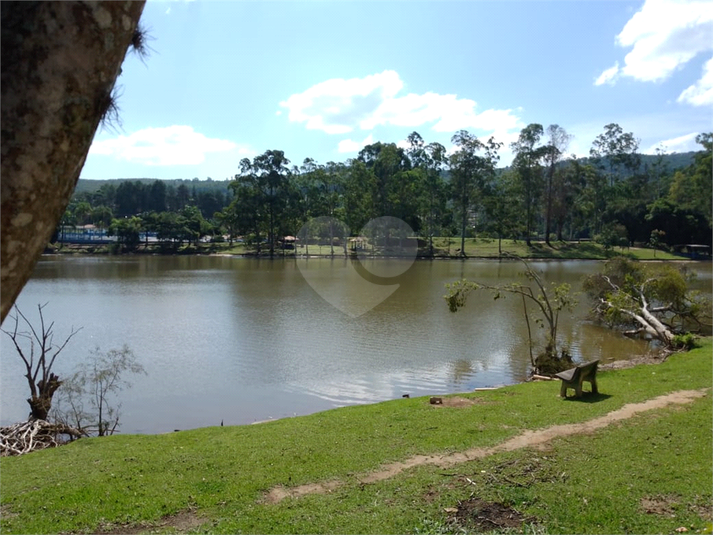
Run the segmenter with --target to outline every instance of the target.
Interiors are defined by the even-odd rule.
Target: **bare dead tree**
[[[69,335],[59,344],[54,344],[54,322],[46,324],[43,315],[43,310],[47,304],[42,305],[38,304],[39,320],[39,325],[37,329],[20,310],[17,306],[13,306],[15,313],[10,317],[14,324],[11,330],[1,330],[9,336],[25,366],[26,372],[25,376],[30,390],[30,396],[27,401],[31,409],[29,420],[46,420],[51,407],[53,395],[62,383],[57,375],[52,372],[57,356],[63,351],[71,339],[81,330],[73,327]],[[22,321],[29,330],[20,331]]]

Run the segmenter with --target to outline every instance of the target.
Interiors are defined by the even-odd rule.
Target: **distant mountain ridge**
[[[99,190],[102,186],[109,185],[117,186],[123,182],[138,182],[144,184],[151,184],[157,180],[160,180],[168,186],[178,187],[184,185],[190,189],[195,188],[196,192],[207,191],[228,191],[231,180],[223,180],[217,181],[210,178],[203,180],[197,178],[189,179],[168,179],[146,178],[123,178],[101,179],[96,180],[92,179],[82,179],[80,178],[75,188],[74,193],[93,193]]]
[[[75,193],[92,193],[97,191],[104,185],[116,185],[126,181],[139,182],[143,184],[150,184],[157,180],[164,182],[168,186],[176,187],[183,185],[189,188],[195,188],[196,192],[207,191],[228,191],[231,180],[214,180],[210,178],[203,180],[197,178],[187,179],[128,178],[117,178],[93,180],[80,178],[75,189]],[[675,153],[663,155],[662,162],[666,171],[671,172],[688,166],[694,163],[694,159],[697,152],[692,151],[683,153]],[[655,155],[641,154],[641,160],[642,172],[646,167],[650,168],[658,162],[659,156]],[[583,163],[592,163],[592,158],[585,157],[578,160]]]

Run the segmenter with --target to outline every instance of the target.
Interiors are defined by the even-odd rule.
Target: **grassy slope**
[[[154,436],[119,436],[81,440],[68,446],[0,461],[2,532],[88,532],[122,523],[153,523],[170,514],[191,509],[206,521],[201,529],[217,532],[313,532],[405,533],[445,519],[443,511],[476,490],[485,498],[503,500],[534,517],[551,532],[628,532],[671,531],[677,522],[702,523],[689,504],[711,504],[711,396],[689,406],[648,413],[590,435],[557,440],[551,454],[522,450],[460,465],[446,472],[468,474],[478,487],[444,475],[434,467],[415,468],[384,482],[362,486],[354,476],[415,454],[458,451],[473,447],[493,445],[524,430],[592,419],[625,405],[676,390],[711,387],[711,343],[708,339],[700,350],[673,356],[662,365],[599,373],[601,396],[593,403],[560,400],[557,382],[520,384],[494,391],[467,394],[481,402],[467,408],[440,408],[429,405],[426,398],[403,399],[372,405],[350,407],[252,426],[207,428]],[[346,484],[329,495],[312,495],[271,505],[260,503],[265,491],[277,485],[290,486],[332,479],[340,479]],[[643,496],[673,495],[680,517],[666,518],[641,512],[638,503]],[[539,464],[543,477],[526,486],[510,483],[533,472],[517,473],[519,463]],[[514,465],[515,473],[502,477]]]

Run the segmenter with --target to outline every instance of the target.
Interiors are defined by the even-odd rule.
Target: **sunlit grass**
[[[673,391],[711,387],[711,343],[708,338],[701,349],[674,355],[662,364],[600,373],[598,379],[601,396],[591,403],[560,400],[558,382],[526,383],[496,390],[463,394],[476,402],[470,407],[454,408],[431,406],[426,398],[400,399],[372,405],[354,406],[251,426],[214,427],[154,436],[131,435],[84,439],[67,446],[0,461],[2,518],[2,533],[92,532],[119,523],[154,525],[169,514],[190,510],[204,521],[203,531],[278,533],[411,533],[427,519],[443,519],[443,508],[452,506],[475,490],[432,467],[415,468],[379,484],[361,485],[357,477],[388,463],[411,457],[495,445],[525,430],[589,420],[624,406]],[[524,489],[502,477],[492,488],[478,487],[487,499],[503,499],[539,518],[551,532],[624,532],[650,526],[655,521],[637,510],[638,497],[670,489],[682,504],[694,499],[709,504],[711,456],[710,396],[692,406],[650,413],[588,436],[557,440],[546,465],[549,474],[553,465],[570,475],[559,484],[545,480]],[[276,505],[263,504],[264,493],[279,484],[287,487],[336,479],[344,483],[334,493],[286,500]],[[524,450],[458,466],[450,472],[477,475],[512,459],[529,459],[535,452]],[[699,521],[683,515],[688,524]]]
[[[600,244],[591,241],[579,242],[561,242],[553,241],[550,246],[543,242],[534,241],[529,248],[524,241],[502,240],[499,244],[497,239],[483,238],[467,238],[465,242],[465,258],[497,258],[503,255],[516,255],[524,258],[543,259],[590,259],[603,260],[616,256],[625,256],[633,259],[646,260],[688,260],[685,256],[648,248],[633,247],[629,248],[618,247],[607,249]],[[295,248],[283,250],[278,246],[275,250],[275,255],[291,257],[304,255],[315,256],[329,256],[342,257],[344,253],[343,245],[335,245],[333,248],[324,244],[296,244]],[[444,238],[440,237],[433,240],[435,258],[461,258],[461,238]],[[213,251],[228,254],[257,254],[257,248],[253,245],[237,244],[230,247],[226,244],[211,244],[212,248],[205,245],[201,248],[207,252]],[[367,246],[355,252],[348,248],[348,254],[384,256],[385,252],[379,247]],[[419,257],[428,257],[429,253],[425,241],[421,239],[422,245],[417,252]],[[264,245],[260,253],[264,255],[270,253]]]

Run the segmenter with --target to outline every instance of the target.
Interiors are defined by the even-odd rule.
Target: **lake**
[[[218,424],[235,425],[305,414],[336,407],[411,396],[444,394],[524,381],[530,362],[521,300],[511,297],[494,301],[488,293],[472,294],[465,309],[453,315],[444,302],[445,284],[464,277],[493,285],[521,279],[522,264],[513,261],[445,260],[406,262],[379,260],[365,261],[363,266],[389,283],[380,285],[365,280],[346,259],[268,259],[188,256],[78,257],[43,256],[17,302],[28,318],[37,318],[36,304],[48,302],[44,318],[55,322],[56,340],[64,339],[73,326],[83,328],[59,357],[55,369],[60,375],[67,374],[97,346],[106,351],[128,344],[149,374],[130,378],[134,387],[122,393],[122,433],[158,433]],[[585,321],[589,304],[582,295],[578,307],[561,318],[560,338],[576,360],[625,359],[648,352],[650,346]],[[28,391],[21,362],[5,334],[0,345],[0,422],[3,426],[28,416]],[[601,269],[601,263],[593,261],[547,261],[531,263],[547,281],[567,282],[580,291],[582,278]],[[710,293],[711,279],[710,264],[695,265],[701,288]],[[382,268],[389,262],[392,274]]]

